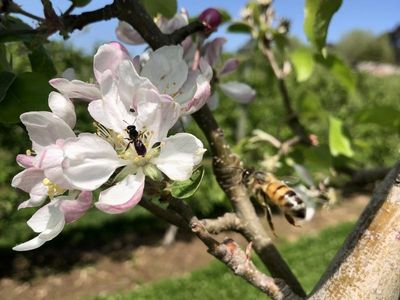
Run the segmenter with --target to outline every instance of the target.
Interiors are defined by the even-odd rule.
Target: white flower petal
[[[132,62],[130,61],[124,61],[119,65],[118,72],[118,92],[121,100],[127,108],[136,108],[137,104],[139,100],[137,91],[142,88],[157,90],[157,89],[151,82],[148,78],[142,77],[138,74]]]
[[[64,215],[59,209],[57,201],[54,201],[39,209],[27,222],[30,227],[36,232],[40,233],[38,236],[26,242],[13,247],[13,250],[18,251],[26,251],[38,248],[46,242],[54,238],[61,232],[64,227],[65,223]]]
[[[154,143],[159,142],[166,137],[168,132],[176,122],[178,120],[180,113],[180,106],[167,95],[161,95],[154,91],[150,90],[142,89],[140,95],[141,102],[138,104],[137,111],[138,115],[135,124],[138,130],[146,129],[152,131],[152,135],[150,141],[150,147],[154,145]]]
[[[163,140],[161,146],[159,156],[153,159],[152,163],[156,164],[158,168],[172,180],[186,180],[192,175],[194,167],[201,162],[205,150],[201,141],[191,134],[185,133],[178,133]]]
[[[14,176],[13,180],[12,178],[11,186],[14,187],[18,188],[28,193],[30,193],[33,188],[38,184],[42,182],[45,177],[44,174],[43,170],[41,170],[37,168],[30,168],[21,172]]]
[[[196,77],[196,92],[192,99],[182,107],[182,113],[185,114],[191,114],[195,112],[201,108],[207,101],[210,95],[211,91],[211,87],[209,81],[201,74],[197,72],[198,73]]]
[[[114,132],[122,133],[127,126],[127,124],[133,124],[135,119],[133,114],[129,111],[130,107],[125,105],[120,99],[118,93],[118,89],[116,84],[112,77],[111,72],[103,72],[103,81],[101,82],[101,86],[103,94],[103,99],[99,100],[93,101],[89,103],[88,110],[91,116],[98,122],[107,128],[116,131]]]
[[[71,100],[56,92],[52,92],[49,94],[48,103],[50,108],[53,113],[62,119],[73,129],[76,123],[76,118],[75,109],[73,104]]]
[[[61,197],[59,197],[60,201],[60,209],[64,215],[65,221],[67,224],[75,221],[79,219],[88,209],[92,207],[92,193],[87,191],[82,191],[79,195],[77,199],[64,199]]]
[[[37,153],[46,146],[53,144],[55,144],[57,140],[62,139],[66,139],[70,137],[76,137],[70,126],[63,120],[54,114],[50,112],[45,111],[39,112],[26,112],[20,116],[21,122],[25,125],[32,143],[32,147]]]
[[[65,158],[63,164],[64,175],[72,185],[74,185],[77,189],[89,191],[95,190],[108,180],[110,176],[114,173],[115,169],[123,165],[123,163],[119,158],[113,147],[107,142],[101,138],[93,134],[80,134],[78,138],[76,139],[67,140],[64,145],[64,152]]]
[[[87,83],[79,80],[74,80],[70,81],[64,78],[56,78],[49,81],[50,84],[64,95],[69,98],[78,98],[86,100],[92,100],[101,98],[101,94],[98,86],[94,84]]]
[[[149,61],[144,65],[142,70],[141,75],[150,79],[150,80],[158,89],[162,93],[172,95],[176,93],[182,86],[186,80],[188,75],[188,67],[186,63],[183,59],[183,48],[180,46],[164,46],[151,53]]]
[[[138,173],[134,175],[129,175],[115,185],[100,193],[99,200],[95,205],[99,209],[107,213],[114,214],[123,212],[131,208],[137,204],[141,200],[143,193],[145,178],[144,174],[139,170]]]
[[[204,46],[204,54],[203,56],[207,62],[212,66],[210,67],[215,67],[215,66],[221,55],[223,46],[226,42],[226,38],[215,38],[215,39],[208,43]]]
[[[139,33],[128,23],[124,21],[119,21],[118,25],[116,29],[116,34],[117,38],[123,42],[128,44],[137,45],[145,43],[145,42]]]
[[[97,52],[94,57],[94,61],[93,66],[96,79],[99,83],[101,83],[104,72],[108,70],[114,75],[116,75],[116,71],[120,63],[124,60],[130,60],[129,54],[127,50],[124,46],[117,42],[112,42],[107,44],[100,46]]]
[[[13,179],[11,185],[24,191],[30,194],[30,199],[21,203],[18,207],[18,209],[29,207],[35,207],[40,206],[44,202],[47,197],[47,193],[48,191],[47,187],[43,184],[43,180],[45,177],[43,171],[39,169],[33,168],[29,168],[17,174]]]
[[[238,82],[232,81],[233,82],[229,82],[221,84],[219,86],[224,94],[234,99],[239,103],[243,104],[247,104],[255,98],[256,94],[255,90],[254,90],[249,86],[246,84]]]

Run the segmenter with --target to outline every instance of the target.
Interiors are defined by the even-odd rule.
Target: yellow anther
[[[26,155],[31,156],[32,155],[32,151],[29,149],[26,150]]]
[[[55,196],[63,194],[66,190],[58,185],[54,183],[47,178],[44,178],[42,182],[46,186],[48,190],[48,194],[50,198],[53,198]]]

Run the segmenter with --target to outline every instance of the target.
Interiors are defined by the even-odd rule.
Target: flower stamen
[[[48,194],[50,198],[52,198],[59,195],[63,194],[63,193],[67,190],[54,183],[47,178],[44,178],[42,182],[46,186],[48,190]]]

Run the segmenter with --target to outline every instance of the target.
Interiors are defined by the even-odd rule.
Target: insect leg
[[[295,221],[291,215],[285,213],[284,215],[287,221],[292,225],[296,227],[301,227],[301,226],[296,224]]]

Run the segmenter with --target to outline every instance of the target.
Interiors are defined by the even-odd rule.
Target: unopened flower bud
[[[221,24],[222,20],[222,16],[220,12],[216,9],[212,8],[208,8],[201,13],[198,18],[200,22],[201,22],[210,30],[214,30]]]

